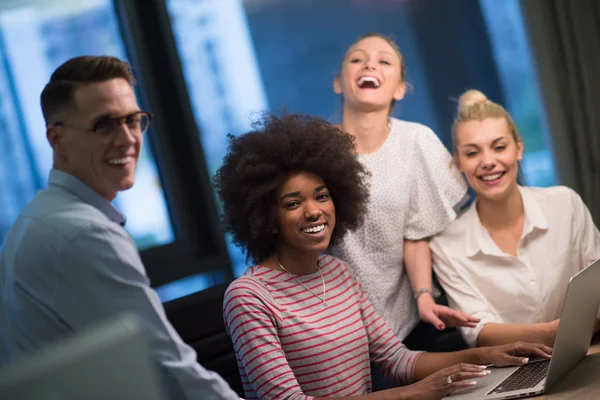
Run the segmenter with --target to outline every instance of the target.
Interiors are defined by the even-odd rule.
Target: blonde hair
[[[522,141],[513,119],[507,111],[500,105],[491,101],[481,92],[477,90],[471,89],[463,93],[460,97],[458,103],[458,107],[452,127],[452,133],[453,153],[455,160],[457,156],[457,128],[462,123],[475,120],[480,121],[489,118],[505,118],[508,124],[510,132],[516,144]]]

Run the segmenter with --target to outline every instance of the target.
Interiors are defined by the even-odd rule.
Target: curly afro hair
[[[325,183],[335,204],[336,214],[336,225],[329,245],[334,247],[347,231],[356,229],[363,223],[369,192],[365,177],[369,174],[356,156],[353,137],[319,118],[296,114],[285,114],[280,117],[267,113],[252,132],[236,137],[229,135],[229,151],[214,178],[214,183],[223,206],[223,218],[226,231],[232,234],[233,241],[245,250],[248,257],[257,265],[276,251],[277,234],[273,230],[277,227],[276,216],[276,197],[278,191],[292,172],[310,172],[319,176]]]

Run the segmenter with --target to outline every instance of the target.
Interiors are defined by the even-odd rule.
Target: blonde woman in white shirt
[[[470,346],[486,346],[512,342],[516,339],[553,345],[561,309],[569,278],[600,257],[600,234],[580,196],[572,190],[563,186],[545,188],[523,187],[517,184],[519,164],[523,156],[523,144],[513,120],[503,107],[490,101],[480,91],[470,90],[461,96],[453,130],[454,163],[464,175],[476,194],[476,201],[441,234],[431,241],[435,271],[449,298],[450,306],[481,319],[474,329],[461,329],[464,338]]]

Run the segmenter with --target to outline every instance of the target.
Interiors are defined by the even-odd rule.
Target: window
[[[403,51],[411,64],[409,79],[414,86],[427,87],[419,66],[420,62],[417,49],[411,41],[413,34],[407,21],[408,15],[402,6],[390,3],[381,11],[366,19],[362,7],[348,6],[346,1],[316,1],[292,2],[224,0],[217,2],[198,0],[168,0],[167,4],[178,49],[196,120],[201,132],[200,136],[211,178],[219,167],[226,152],[227,134],[238,135],[251,129],[251,122],[264,110],[302,112],[317,115],[337,123],[342,105],[332,89],[332,82],[346,46],[361,33],[381,28],[385,32],[396,31],[403,40]],[[435,128],[431,101],[426,90],[420,90],[397,109],[397,114],[416,114],[416,119]],[[245,255],[228,239],[228,245],[235,276],[241,275],[247,267]],[[341,13],[341,19],[350,19],[348,24],[332,24],[330,18]],[[320,32],[310,30],[314,23],[322,23]]]
[[[251,129],[251,118],[268,109],[263,80],[260,74],[242,2],[236,0],[212,1],[184,0],[171,0],[167,2],[171,17],[173,29],[195,117],[201,133],[200,138],[206,158],[209,175],[212,177],[221,164],[226,151],[227,141],[227,134],[238,135]],[[241,275],[247,267],[244,254],[229,239],[227,243],[232,261],[235,276]]]
[[[446,145],[450,146],[450,130],[458,96],[467,89],[476,88],[506,107],[513,114],[525,141],[526,155],[523,166],[526,183],[537,185],[549,185],[555,182],[552,151],[546,132],[522,20],[517,0],[497,1],[488,0],[453,2],[445,0],[432,0],[427,2],[355,0],[259,0],[167,0],[166,5],[185,81],[207,164],[208,175],[212,178],[226,152],[227,134],[237,135],[250,130],[252,120],[263,110],[298,112],[317,115],[332,122],[340,122],[342,106],[339,97],[333,93],[332,84],[347,46],[364,33],[377,32],[392,36],[400,46],[407,64],[407,80],[414,89],[395,107],[394,116],[422,123],[432,128]],[[228,248],[235,276],[241,275],[247,267],[243,253],[228,240]],[[195,290],[188,279],[185,292]],[[178,288],[176,281],[169,287]]]
[[[0,201],[3,205],[0,209],[0,242],[2,242],[8,230],[21,210],[32,198],[37,190],[46,186],[46,180],[52,164],[52,153],[45,136],[45,127],[39,104],[39,96],[53,70],[69,58],[80,55],[113,55],[126,60],[125,52],[112,2],[108,0],[77,2],[66,0],[24,0],[10,3],[12,7],[0,6],[0,117]],[[139,160],[135,186],[131,190],[121,193],[113,203],[128,217],[127,227],[140,250],[173,242],[174,235],[165,199],[152,153],[145,145]]]
[[[557,184],[557,178],[549,132],[547,127],[539,93],[537,77],[535,73],[527,40],[523,18],[518,0],[506,0],[501,2],[492,0],[480,0],[503,90],[506,108],[514,119],[524,143],[524,158],[522,164],[522,171],[526,184],[533,186],[549,186]]]

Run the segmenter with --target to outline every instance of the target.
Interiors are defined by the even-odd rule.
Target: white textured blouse
[[[434,238],[430,243],[434,259],[434,269],[438,278],[448,295],[450,306],[481,319],[476,328],[460,328],[462,335],[470,346],[475,346],[480,330],[488,323],[528,324],[546,322],[559,318],[570,277],[577,273],[600,257],[600,233],[596,227],[587,208],[578,194],[564,185],[549,188],[519,187],[523,201],[525,216],[524,225],[516,256],[505,253],[498,247],[480,221],[475,203],[449,226],[446,231]]]
[[[377,311],[400,339],[404,340],[416,325],[419,319],[409,280],[403,264],[403,240],[418,240],[430,237],[442,231],[456,217],[453,207],[464,198],[466,193],[466,183],[456,168],[451,165],[451,155],[431,129],[421,124],[393,119],[390,134],[380,149],[373,153],[359,155],[360,160],[370,172],[370,199],[364,225],[356,231],[348,233],[333,252],[346,262],[362,284],[366,293]]]

